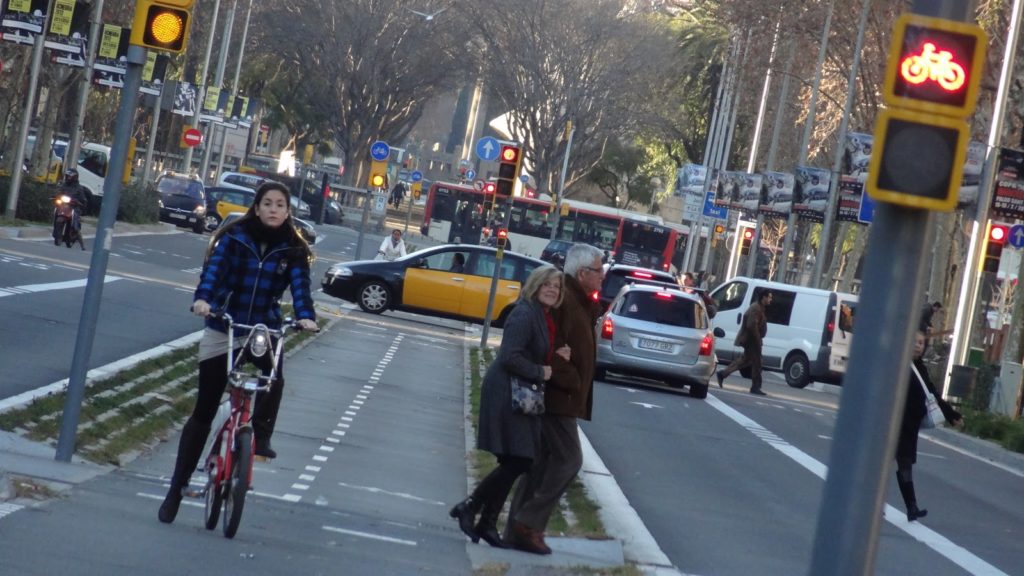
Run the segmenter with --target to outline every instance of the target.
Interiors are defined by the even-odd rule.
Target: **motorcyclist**
[[[77,169],[68,169],[64,175],[64,180],[57,194],[69,196],[72,200],[72,207],[74,212],[74,216],[72,222],[76,231],[80,233],[81,227],[81,216],[83,212],[89,205],[89,190],[79,183],[79,175]],[[57,211],[54,211],[54,225],[56,225]]]

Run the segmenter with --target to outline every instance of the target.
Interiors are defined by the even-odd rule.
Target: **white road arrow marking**
[[[618,389],[626,391],[630,393],[636,393],[637,391],[638,390],[627,387],[617,386]]]
[[[647,403],[639,402],[630,402],[633,404],[641,406],[648,409],[656,408],[660,409],[663,407],[656,405]]]

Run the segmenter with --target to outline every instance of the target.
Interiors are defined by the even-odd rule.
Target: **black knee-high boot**
[[[502,548],[507,547],[502,540],[497,529],[497,525],[504,499],[496,502],[492,499],[484,503],[481,509],[479,519],[474,528],[475,534],[493,547]]]
[[[903,476],[897,471],[897,479],[899,488],[905,503],[908,521],[914,521],[927,515],[927,510],[918,508],[913,480],[905,480]]]
[[[183,494],[183,490],[187,488],[191,475],[195,470],[202,455],[201,453],[211,426],[198,423],[190,418],[183,428],[179,444],[177,457],[168,492],[159,509],[158,517],[161,522],[172,523],[176,517]]]
[[[268,392],[257,398],[252,419],[254,432],[255,450],[256,455],[272,458],[276,458],[276,451],[271,447],[270,440],[274,430],[283,394],[284,378],[276,380]]]

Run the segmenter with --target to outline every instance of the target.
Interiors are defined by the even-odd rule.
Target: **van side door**
[[[799,293],[774,287],[770,289],[773,295],[772,302],[766,309],[767,327],[767,332],[762,344],[763,366],[777,369],[781,369],[787,354],[796,347],[796,342],[804,342],[817,343],[820,339],[820,331],[816,340],[800,322],[793,323],[794,311]],[[802,313],[811,313],[811,302],[806,302],[809,309],[800,311]],[[808,298],[805,292],[800,298]]]
[[[740,354],[740,349],[734,345],[734,341],[742,322],[743,313],[749,305],[749,295],[751,291],[749,282],[742,280],[734,280],[721,286],[711,293],[718,309],[716,316],[711,320],[713,328],[721,328],[725,333],[724,337],[716,338],[715,348],[719,361],[729,362]]]

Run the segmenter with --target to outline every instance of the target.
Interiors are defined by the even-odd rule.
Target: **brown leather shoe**
[[[552,553],[551,549],[544,543],[542,534],[519,522],[514,522],[513,525],[511,544],[514,549],[540,555],[547,555]]]

